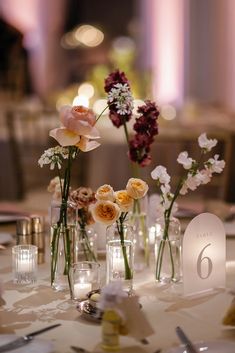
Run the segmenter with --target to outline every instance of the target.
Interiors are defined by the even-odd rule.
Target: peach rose
[[[135,199],[139,199],[145,196],[148,190],[148,186],[146,182],[140,179],[136,178],[131,178],[128,180],[127,187],[126,185],[127,192],[131,197]]]
[[[75,107],[67,106],[63,106],[60,112],[60,118],[62,125],[62,127],[54,129],[50,131],[50,136],[56,139],[58,143],[62,146],[72,146],[74,145],[78,147],[84,152],[94,149],[100,145],[97,141],[90,141],[90,139],[96,139],[100,137],[98,130],[94,127],[96,120],[95,116],[92,110],[82,106],[73,106]]]
[[[95,221],[98,222],[102,223],[106,225],[110,225],[116,222],[116,221],[120,216],[121,212],[119,207],[116,203],[109,201],[98,201],[91,209],[92,215]]]
[[[116,202],[120,208],[122,212],[127,212],[131,210],[132,210],[133,206],[134,200],[127,192],[127,190],[120,190],[115,193],[116,198]]]
[[[115,201],[115,194],[113,189],[110,185],[106,184],[103,185],[97,189],[95,196],[97,200]]]

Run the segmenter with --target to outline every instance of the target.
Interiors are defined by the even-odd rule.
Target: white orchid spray
[[[219,156],[217,153],[213,158],[209,158],[207,161],[203,161],[203,156],[209,152],[217,145],[217,139],[208,139],[206,133],[204,133],[199,136],[198,141],[199,146],[201,149],[201,157],[198,162],[190,157],[189,156],[187,151],[181,152],[177,158],[177,162],[182,165],[185,171],[184,175],[180,179],[173,194],[171,191],[170,181],[171,179],[165,167],[161,166],[157,166],[151,173],[152,178],[157,181],[157,184],[160,190],[160,204],[156,207],[160,210],[164,217],[164,228],[163,237],[158,249],[156,268],[156,279],[160,281],[162,262],[165,244],[165,240],[169,239],[168,231],[172,214],[176,211],[177,207],[176,200],[178,196],[187,194],[189,190],[193,191],[197,189],[200,185],[204,185],[210,182],[214,173],[221,173],[225,166],[225,160],[219,160]],[[171,264],[171,278],[173,280],[175,273],[173,257],[170,243],[169,241]]]

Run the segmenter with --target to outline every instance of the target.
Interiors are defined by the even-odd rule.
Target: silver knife
[[[81,347],[73,346],[71,346],[69,347],[77,353],[91,353],[91,352]]]
[[[62,324],[55,324],[44,328],[30,333],[24,336],[18,338],[13,341],[6,344],[0,346],[0,353],[12,350],[23,346],[27,344],[33,340],[34,336],[38,335],[52,329],[61,325]]]
[[[176,328],[176,332],[180,340],[185,346],[186,349],[188,353],[199,353],[195,346],[194,345],[191,341],[186,335],[182,329],[181,327],[177,326]]]

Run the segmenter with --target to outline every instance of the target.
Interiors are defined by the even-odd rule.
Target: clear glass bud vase
[[[155,225],[156,233],[155,251],[156,267],[156,281],[162,283],[179,282],[181,278],[182,272],[182,263],[181,254],[182,250],[181,227],[180,222],[177,218],[171,217],[173,218],[167,220],[163,217],[158,219],[157,220]]]
[[[69,203],[64,204],[58,203],[52,203],[51,208],[51,284],[52,288],[58,291],[71,290],[70,271],[71,266],[73,262],[74,246],[74,239],[76,239],[77,227],[77,211],[73,204]]]
[[[122,281],[123,289],[130,293],[131,293],[133,285],[133,261],[134,257],[133,246],[133,229],[130,225],[124,224],[120,225],[115,224],[108,227],[107,228],[106,262],[106,282],[109,283],[117,280]]]
[[[75,236],[74,243],[74,261],[75,263],[81,261],[92,261],[97,262],[97,235],[93,228],[89,226],[90,227],[86,226],[82,228],[78,226],[77,232]]]
[[[149,266],[150,257],[150,253],[149,242],[148,233],[147,220],[146,213],[142,212],[140,213],[132,213],[130,217],[129,221],[133,228],[134,234],[134,270],[137,272],[141,271],[147,267]]]

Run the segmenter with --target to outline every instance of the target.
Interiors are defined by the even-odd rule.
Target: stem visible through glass
[[[125,279],[127,280],[131,280],[133,277],[133,275],[129,265],[128,260],[126,249],[125,241],[124,236],[124,222],[127,215],[127,213],[122,213],[121,217],[120,218],[117,222],[118,233],[119,233],[122,250],[124,260],[125,274]]]

